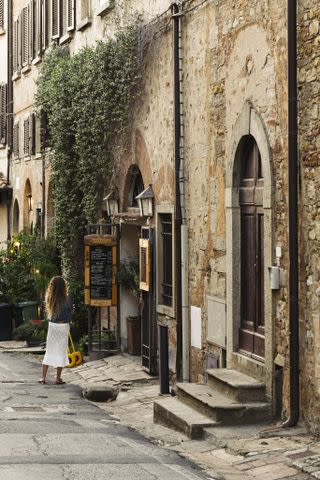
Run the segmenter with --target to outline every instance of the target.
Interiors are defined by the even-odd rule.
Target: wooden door
[[[259,359],[264,358],[265,347],[264,326],[264,226],[263,203],[263,176],[260,153],[255,141],[251,136],[244,150],[239,194],[241,218],[241,322],[239,336],[239,347],[243,352]]]

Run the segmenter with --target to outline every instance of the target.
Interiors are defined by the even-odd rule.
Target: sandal
[[[60,378],[61,379],[57,379],[55,382],[56,385],[62,385],[66,383],[67,382],[65,382]]]
[[[45,379],[40,379],[39,378],[38,383],[42,384],[46,384],[46,383]]]

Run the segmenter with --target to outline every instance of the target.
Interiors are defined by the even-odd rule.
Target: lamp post
[[[152,189],[151,185],[150,185],[138,195],[135,197],[138,202],[139,209],[141,217],[152,217],[153,215],[153,203],[154,193]]]

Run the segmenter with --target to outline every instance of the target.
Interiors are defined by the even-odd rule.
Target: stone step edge
[[[205,373],[206,371],[207,375],[213,378],[218,382],[220,382],[229,387],[235,389],[249,389],[247,390],[253,389],[251,390],[261,389],[265,388],[265,383],[263,382],[259,382],[252,377],[247,376],[249,375],[242,374],[247,377],[252,378],[253,383],[244,384],[246,383],[236,385],[228,380],[229,379],[221,378],[217,373],[216,371],[220,369],[206,369]],[[238,372],[236,373],[240,373],[242,372]]]
[[[173,427],[180,431],[181,431],[191,438],[202,438],[203,434],[203,429],[219,425],[221,424],[201,414],[176,398],[167,398],[154,401],[154,423],[158,423]],[[192,417],[197,417],[192,421]]]
[[[189,383],[176,383],[177,391],[177,395],[179,399],[182,403],[184,398],[179,397],[179,390],[182,390],[182,392],[190,397],[190,399],[193,399],[198,402],[202,403],[209,408],[219,410],[241,410],[249,408],[253,408],[260,409],[269,408],[270,404],[264,401],[244,402],[230,403],[230,399],[225,395],[224,395],[219,392],[219,396],[225,398],[224,403],[219,403],[212,405],[206,401],[206,399],[198,396],[192,393],[185,387]]]

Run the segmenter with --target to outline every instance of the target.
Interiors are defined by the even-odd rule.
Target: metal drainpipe
[[[189,313],[188,286],[188,233],[185,206],[185,190],[184,135],[183,96],[182,39],[182,9],[180,3],[172,3],[173,32],[173,49],[174,71],[174,110],[175,114],[174,139],[175,167],[176,201],[176,279],[177,305],[177,374],[185,382],[189,381],[190,366],[189,365],[190,336]],[[182,373],[180,369],[182,359]]]
[[[10,183],[10,170],[12,150],[12,137],[13,115],[13,101],[12,60],[12,27],[13,23],[12,18],[12,8],[13,10],[12,0],[8,0],[7,7],[7,75],[7,179],[6,179],[8,186]],[[8,241],[11,236],[10,213],[12,198],[10,202],[8,198],[7,203],[7,235]]]
[[[282,424],[283,427],[292,427],[296,425],[299,419],[299,319],[298,296],[298,204],[298,163],[297,140],[297,5],[296,0],[288,0],[287,6],[288,12],[288,125],[288,182],[289,216],[289,310],[290,336],[290,415],[287,421]]]

